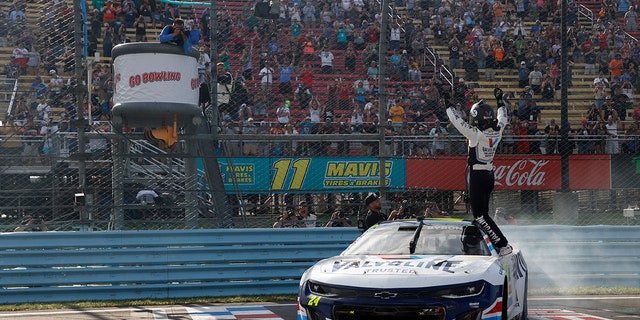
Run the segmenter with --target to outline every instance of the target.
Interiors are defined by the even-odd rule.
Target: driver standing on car
[[[399,212],[398,210],[392,210],[389,216],[388,216],[381,212],[382,207],[380,199],[378,195],[374,193],[370,193],[365,199],[365,205],[368,211],[364,223],[364,231],[368,230],[372,226],[382,221],[391,220],[395,220]]]
[[[507,123],[507,110],[502,99],[503,91],[496,87],[494,94],[497,100],[498,114],[496,119],[492,108],[482,100],[474,104],[470,110],[469,123],[465,121],[455,108],[449,107],[446,111],[450,121],[468,140],[468,175],[469,201],[476,224],[485,231],[501,256],[507,255],[512,252],[512,247],[495,222],[489,215],[489,200],[495,181],[493,160],[504,129]]]

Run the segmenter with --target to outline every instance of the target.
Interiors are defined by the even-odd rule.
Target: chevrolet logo
[[[398,293],[396,293],[385,291],[381,291],[383,292],[378,292],[374,294],[375,299],[376,298],[385,299],[389,299],[396,298],[398,295]]]

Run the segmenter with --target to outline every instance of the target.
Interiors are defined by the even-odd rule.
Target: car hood
[[[503,271],[495,258],[488,256],[448,255],[404,255],[400,256],[390,255],[365,255],[363,256],[339,256],[323,260],[312,267],[307,274],[313,280],[325,283],[332,283],[349,286],[381,288],[416,287],[446,285],[460,283],[465,283],[478,280],[486,280],[492,283],[501,284]]]

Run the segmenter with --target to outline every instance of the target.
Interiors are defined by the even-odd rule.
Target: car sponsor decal
[[[449,260],[445,257],[438,259],[434,259],[426,261],[412,260],[387,260],[383,258],[383,260],[379,260],[345,261],[335,261],[333,265],[332,272],[342,271],[352,269],[363,269],[364,272],[369,273],[379,273],[383,274],[398,273],[415,273],[415,269],[430,269],[443,271],[452,273],[454,269],[462,263],[462,261],[454,260]]]

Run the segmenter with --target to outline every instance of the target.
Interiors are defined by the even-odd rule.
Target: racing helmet
[[[494,126],[493,125],[494,119],[494,112],[492,108],[482,99],[471,106],[470,115],[470,125],[476,127],[482,131]]]

